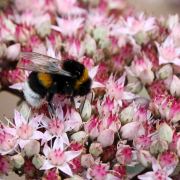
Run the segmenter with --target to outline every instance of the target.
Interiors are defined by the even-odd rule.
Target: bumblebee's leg
[[[80,115],[81,115],[84,107],[87,96],[86,94],[85,99],[83,102],[82,109],[81,107]]]
[[[66,81],[65,92],[66,94],[70,96],[71,103],[74,108],[75,106],[75,102],[74,101],[73,94],[74,90],[73,92],[73,87],[71,85],[68,81]]]
[[[56,116],[53,104],[51,102],[52,98],[53,100],[54,95],[57,91],[57,89],[56,82],[54,82],[49,89],[47,93],[46,100],[48,104],[48,108],[51,113],[55,118],[56,120]]]

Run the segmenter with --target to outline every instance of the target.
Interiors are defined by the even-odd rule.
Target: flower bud
[[[21,108],[20,113],[24,118],[26,120],[28,120],[26,119],[32,115],[32,113],[31,109],[26,102],[24,102]]]
[[[93,142],[90,146],[89,152],[93,155],[97,157],[103,152],[102,145],[99,143],[97,143]]]
[[[75,141],[79,143],[84,142],[86,142],[88,138],[88,136],[86,132],[84,131],[80,131],[76,133],[75,132],[72,136],[71,134],[71,139],[70,137],[71,141]]]
[[[154,73],[150,70],[147,69],[146,71],[146,69],[142,71],[140,75],[140,78],[143,85],[147,85],[145,84],[150,85],[151,85],[153,81],[154,77]]]
[[[41,38],[45,38],[48,34],[49,36],[51,32],[51,23],[48,21],[47,21],[43,23],[38,27],[37,32]]]
[[[10,163],[10,158],[7,156],[0,156],[0,179],[1,177],[1,176],[10,174],[12,171],[13,167]]]
[[[135,103],[141,106],[141,108],[148,108],[149,106],[150,100],[147,99],[142,97],[138,97],[140,98],[136,98],[134,101]]]
[[[32,139],[34,140],[30,140],[24,147],[25,152],[28,157],[33,156],[39,153],[40,149],[40,143],[36,140]]]
[[[114,140],[114,131],[110,129],[106,129],[102,131],[99,135],[97,139],[98,142],[100,142],[103,148],[109,146],[111,146],[113,144]]]
[[[172,129],[167,123],[163,122],[159,125],[158,135],[159,139],[163,139],[167,141],[169,145],[172,141],[173,135],[173,130]]]
[[[160,80],[164,80],[170,77],[173,73],[173,69],[171,65],[169,64],[167,64],[165,65],[159,69],[158,75],[159,73],[159,78]]]
[[[120,120],[122,124],[123,125],[128,123],[132,121],[134,114],[134,108],[131,106],[129,106],[125,108],[121,111],[120,118]]]
[[[166,141],[167,140],[161,139],[158,139],[154,140],[151,144],[150,149],[150,153],[153,155],[160,153],[158,152],[163,152],[167,150],[168,149],[168,145]]]
[[[84,46],[85,46],[85,48],[87,55],[91,57],[94,53],[96,50],[96,44],[95,40],[91,37],[87,37],[89,38],[86,38]]]
[[[7,47],[5,43],[0,43],[0,58],[4,58],[6,55],[6,53]]]
[[[85,102],[83,101],[80,106],[81,117],[83,121],[86,121],[91,117],[92,109],[91,105],[88,99],[86,99]]]
[[[38,170],[39,169],[43,166],[46,159],[45,156],[38,154],[37,154],[33,157],[32,162],[35,166]]]
[[[151,155],[149,152],[150,151],[140,150],[139,150],[137,154],[137,161],[141,163],[144,167],[150,167],[152,162],[151,161],[152,156]]]
[[[104,37],[106,38],[100,40],[98,43],[100,49],[105,50],[109,49],[109,48],[111,45],[111,41],[108,37]]]
[[[142,31],[138,32],[138,33],[134,35],[134,39],[136,40],[137,44],[142,45],[142,44],[146,44],[149,40],[149,38],[148,33],[144,31]]]
[[[6,54],[6,58],[10,60],[18,60],[20,55],[21,47],[19,43],[15,43],[17,44],[14,44],[8,47],[7,50]]]
[[[68,180],[85,180],[83,178],[78,175],[75,174],[74,176],[67,179]],[[66,180],[66,179],[65,178],[65,180]]]
[[[94,29],[93,36],[96,42],[100,40],[105,38],[106,36],[107,38],[107,30],[105,26],[103,25],[98,26],[95,30]]]
[[[173,75],[173,78],[170,84],[170,91],[171,95],[176,95],[174,96],[180,97],[180,80],[177,76]]]
[[[86,168],[88,168],[93,165],[91,164],[94,164],[94,159],[92,155],[90,154],[84,154],[83,156],[82,154],[81,161],[81,165]]]
[[[97,62],[98,62],[104,59],[105,56],[103,50],[102,49],[98,49],[94,52],[93,57],[93,59]]]
[[[143,87],[143,83],[142,85],[141,81],[137,80],[136,82],[129,84],[126,86],[125,91],[126,91],[130,92],[134,94],[138,94],[142,89]]]
[[[25,162],[23,156],[22,158],[21,154],[17,154],[13,156],[9,159],[11,160],[10,163],[11,165],[18,169],[21,168],[21,167],[24,163]]]

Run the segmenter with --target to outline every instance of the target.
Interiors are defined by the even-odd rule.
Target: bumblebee
[[[33,52],[21,52],[20,56],[20,60],[17,65],[17,68],[23,69],[25,70],[32,71],[29,76],[27,81],[25,82],[25,86],[23,92],[26,100],[32,107],[39,108],[46,97],[46,100],[50,110],[54,115],[54,109],[51,101],[56,93],[64,94],[70,96],[71,102],[74,107],[74,97],[79,95],[80,96],[85,96],[90,92],[91,88],[92,81],[88,74],[87,68],[82,64],[72,59],[68,59],[64,61],[61,61],[57,59],[37,53]]]

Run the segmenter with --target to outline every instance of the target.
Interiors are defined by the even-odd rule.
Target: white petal
[[[157,160],[153,157],[152,158],[152,168],[154,172],[155,170],[155,172],[159,170],[163,170],[162,169],[160,165]]]
[[[82,152],[82,150],[78,151],[67,151],[65,152],[66,158],[66,162],[69,162],[70,161],[81,154]]]
[[[142,175],[140,175],[137,177],[141,180],[154,180],[153,176],[154,174],[154,172],[148,172]]]
[[[43,139],[47,141],[47,139],[45,135],[41,132],[39,131],[35,131],[33,135],[33,136],[30,137],[30,139],[37,139],[35,140]]]
[[[104,87],[106,87],[104,85],[96,81],[93,81],[92,84],[91,88]]]
[[[26,144],[27,143],[31,140],[26,140],[20,139],[19,142],[20,148],[23,149]]]
[[[57,166],[51,165],[48,161],[47,159],[44,164],[39,170],[46,170],[50,169]]]
[[[63,111],[62,108],[61,103],[59,103],[58,108],[56,110],[56,116],[57,116],[59,120],[63,121],[64,119]]]
[[[71,170],[68,164],[66,163],[64,163],[60,166],[57,167],[63,172],[67,174],[72,177],[73,177],[72,171]]]
[[[69,145],[69,141],[68,137],[66,133],[63,133],[61,136],[63,142],[67,145]]]
[[[22,124],[22,123],[26,124],[26,123],[24,119],[20,113],[16,110],[14,110],[14,119],[16,126],[17,130]]]
[[[53,146],[53,150],[58,149],[60,148],[62,152],[63,148],[63,142],[61,138],[59,137],[57,137],[54,142]]]
[[[43,151],[44,155],[48,158],[49,153],[52,151],[51,149],[47,144],[47,142],[44,146]]]
[[[23,90],[24,86],[24,83],[16,83],[8,87],[12,89]]]
[[[36,117],[32,120],[31,120],[29,124],[32,128],[32,129],[36,129],[39,124],[41,120],[44,115],[42,114]]]
[[[91,79],[94,79],[95,75],[96,76],[99,66],[97,66],[95,67],[89,71],[89,75]]]

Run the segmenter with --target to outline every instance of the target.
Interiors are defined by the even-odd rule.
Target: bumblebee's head
[[[90,94],[92,81],[89,77],[88,80],[80,85],[78,89],[74,91],[74,96],[78,96],[76,95],[82,96],[87,95],[89,92]]]

